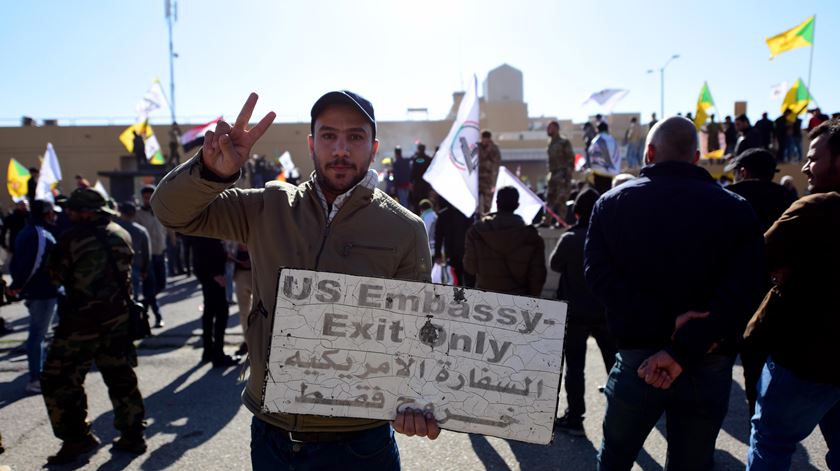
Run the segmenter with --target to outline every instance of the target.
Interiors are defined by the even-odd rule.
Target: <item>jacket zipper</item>
[[[316,256],[315,271],[317,271],[319,267],[320,258],[325,247],[326,241],[329,236],[332,223],[331,220],[326,226],[323,238],[318,252]]]

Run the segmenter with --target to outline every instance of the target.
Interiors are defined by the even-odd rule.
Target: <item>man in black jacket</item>
[[[735,127],[738,132],[738,137],[735,145],[734,152],[735,156],[739,155],[747,150],[752,148],[763,147],[761,135],[757,129],[751,125],[749,119],[745,114],[740,114],[735,121]]]
[[[584,244],[591,213],[599,194],[595,189],[587,188],[578,195],[574,203],[574,212],[577,218],[577,223],[567,231],[561,235],[550,258],[550,269],[560,273],[560,283],[558,289],[558,298],[568,302],[567,329],[565,340],[566,375],[565,380],[568,407],[564,416],[555,421],[555,428],[573,435],[583,435],[583,415],[585,411],[584,392],[585,378],[584,374],[587,345],[587,340],[590,335],[595,338],[601,352],[606,369],[610,371],[615,361],[616,352],[614,342],[608,330],[604,307],[593,295],[584,278]]]
[[[699,158],[697,135],[693,122],[676,116],[661,122],[647,138],[646,165],[639,177],[606,193],[596,202],[587,236],[585,251],[585,279],[595,295],[606,307],[608,324],[619,350],[606,387],[607,405],[603,428],[604,438],[598,457],[600,469],[630,469],[648,434],[664,412],[667,418],[668,458],[669,468],[684,470],[710,469],[720,427],[727,411],[734,359],[744,326],[759,303],[765,280],[763,243],[757,219],[747,201],[719,187],[707,171],[695,165]]]
[[[776,171],[776,162],[772,154],[767,150],[755,148],[742,153],[725,167],[725,172],[734,171],[735,183],[728,186],[727,190],[732,191],[747,200],[756,212],[762,232],[766,232],[771,226],[795,200],[792,194],[781,185],[772,181]],[[744,369],[745,391],[749,403],[750,417],[754,414],[757,394],[756,386],[767,357],[766,351],[754,342],[745,341],[740,352],[742,365]],[[765,291],[770,288],[770,278],[768,273],[765,285]]]
[[[201,284],[203,296],[202,336],[204,349],[201,361],[211,361],[214,367],[221,367],[232,366],[238,363],[238,359],[225,354],[223,350],[225,330],[228,321],[229,309],[226,298],[225,281],[225,264],[227,260],[227,254],[221,240],[202,237],[191,237],[191,243],[196,255],[193,259],[193,266],[195,274]]]
[[[456,278],[456,286],[474,287],[474,277],[467,277],[463,268],[463,261],[466,231],[472,226],[472,219],[465,216],[445,199],[441,198],[440,203],[442,208],[435,223],[434,246],[434,261],[439,264],[444,262],[444,256],[446,263],[454,269]]]

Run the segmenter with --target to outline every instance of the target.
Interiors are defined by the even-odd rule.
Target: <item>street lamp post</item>
[[[660,119],[665,119],[664,106],[664,73],[667,66],[674,60],[678,59],[681,56],[678,54],[674,54],[668,59],[662,67],[658,68],[660,75]],[[653,68],[646,71],[649,74],[654,72]]]

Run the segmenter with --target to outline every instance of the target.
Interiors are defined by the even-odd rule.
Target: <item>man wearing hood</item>
[[[514,187],[508,186],[498,190],[496,199],[498,212],[488,216],[468,230],[465,242],[464,271],[476,277],[476,288],[491,291],[534,297],[540,296],[547,275],[544,254],[544,242],[534,227],[526,225],[522,218],[514,213],[518,206],[519,193]]]

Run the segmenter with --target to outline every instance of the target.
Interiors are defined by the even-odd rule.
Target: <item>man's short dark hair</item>
[[[840,119],[835,118],[824,122],[819,125],[810,132],[809,137],[812,141],[818,137],[825,135],[828,142],[828,147],[832,160],[840,155]]]
[[[735,120],[744,122],[748,125],[750,125],[750,121],[746,114],[741,114],[737,116]]]
[[[555,120],[553,120],[548,123],[547,127],[556,126],[559,128],[559,122]]]
[[[749,172],[752,178],[771,182],[776,172],[776,158],[767,150],[763,148],[751,148],[740,154],[729,164],[725,167],[725,171],[737,170],[743,168]]]
[[[481,138],[492,138],[492,134],[491,131],[487,130],[485,130],[481,132]]]
[[[597,128],[598,132],[608,132],[608,124],[605,122],[603,121],[599,123],[598,124]]]
[[[589,222],[595,203],[600,196],[599,192],[593,188],[587,188],[580,192],[574,202],[574,211],[577,215],[579,224],[585,225]]]
[[[118,205],[118,210],[119,208],[120,213],[127,217],[133,217],[136,213],[136,206],[133,202],[129,201],[124,201]]]
[[[516,210],[518,206],[519,194],[517,190],[512,186],[506,186],[499,189],[496,196],[497,208],[499,212],[512,212]]]

